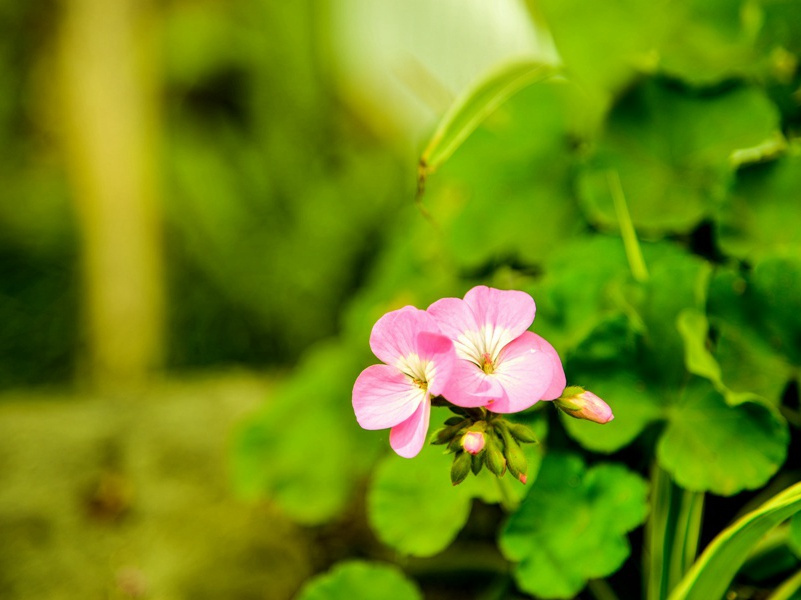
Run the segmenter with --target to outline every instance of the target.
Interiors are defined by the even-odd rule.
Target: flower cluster
[[[366,429],[390,429],[390,445],[400,456],[411,458],[421,451],[427,436],[432,400],[450,404],[456,413],[468,417],[468,426],[480,422],[494,422],[499,433],[509,430],[496,415],[523,411],[539,401],[559,399],[567,384],[559,355],[546,340],[528,330],[535,317],[535,301],[525,292],[479,286],[468,291],[464,298],[443,298],[424,310],[409,306],[384,314],[374,326],[370,338],[371,349],[384,364],[372,365],[361,372],[353,387],[353,406],[359,425]],[[451,443],[458,436],[459,447],[452,449],[460,455],[472,456],[487,454],[485,435],[482,430],[464,426],[446,426],[450,437],[438,443]]]

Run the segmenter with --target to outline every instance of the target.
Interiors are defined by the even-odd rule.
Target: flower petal
[[[553,376],[549,386],[542,395],[541,400],[553,400],[560,397],[566,386],[566,379],[562,363],[558,354],[551,344],[542,337],[532,333],[531,335],[538,340],[538,349],[549,356],[551,360],[553,372]]]
[[[405,458],[411,458],[417,455],[424,445],[427,435],[430,417],[430,403],[427,395],[425,400],[421,402],[414,414],[402,423],[392,428],[390,434],[390,444],[397,454]]]
[[[477,322],[475,315],[468,305],[462,299],[454,298],[443,298],[433,303],[426,311],[435,319],[442,333],[453,340],[457,354],[462,359],[471,360],[477,363],[481,360],[479,345],[478,334],[482,326]],[[475,339],[466,336],[467,332],[473,332]]]
[[[477,286],[466,293],[464,301],[454,298],[446,298],[433,303],[427,310],[436,319],[442,332],[453,340],[459,357],[480,365],[485,353],[495,358],[503,347],[527,330],[533,321],[535,313],[535,305],[532,297],[523,292],[490,288],[486,286]]]
[[[425,311],[416,308],[412,306],[407,306],[385,314],[377,321],[372,330],[370,338],[370,346],[374,354],[383,362],[389,365],[395,365],[398,361],[418,352],[418,334],[422,331],[440,333],[439,328],[434,318]]]
[[[491,402],[504,397],[504,391],[497,379],[492,376],[488,376],[483,370],[469,360],[458,360],[452,376],[442,393],[445,398],[453,404],[462,407],[481,407],[486,406]]]
[[[411,379],[393,367],[385,365],[372,365],[361,372],[353,386],[352,402],[358,423],[362,428],[371,430],[389,428],[395,426],[409,418],[424,400],[427,392],[415,385]]]
[[[536,309],[533,298],[525,292],[514,290],[501,290],[484,286],[476,286],[467,292],[464,299],[475,315],[477,322],[488,329],[488,340],[498,351],[510,342],[518,337],[529,328],[534,320]],[[487,349],[491,354],[496,355],[491,349]]]
[[[504,397],[488,405],[486,409],[498,413],[513,413],[527,409],[541,399],[550,389],[554,380],[554,356],[541,348],[542,338],[530,332],[525,332],[502,349],[496,364],[496,369],[491,377],[497,378],[505,393]]]

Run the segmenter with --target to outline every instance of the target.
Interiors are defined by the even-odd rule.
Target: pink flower
[[[585,390],[578,386],[572,386],[566,389],[562,397],[557,400],[557,405],[566,414],[574,418],[586,420],[601,424],[604,424],[614,419],[612,411],[608,404],[599,397],[593,393]]]
[[[363,370],[354,384],[352,402],[359,426],[370,430],[391,428],[390,445],[400,456],[411,458],[419,453],[426,439],[430,416],[430,397],[441,394],[458,361],[451,340],[442,335],[434,318],[426,312],[410,306],[383,315],[374,325],[369,343],[374,354],[386,364],[374,365]]]
[[[520,291],[504,291],[478,285],[466,293],[464,299],[450,298],[441,299],[430,306],[428,311],[436,320],[442,333],[453,340],[458,360],[452,378],[443,394],[451,403],[465,407],[483,406],[495,413],[514,413],[528,408],[540,400],[551,400],[559,397],[565,386],[565,375],[558,354],[546,340],[528,330],[535,317],[535,303],[529,295]]]
[[[468,453],[472,455],[477,455],[482,451],[485,445],[485,440],[484,433],[477,431],[469,431],[463,435],[461,442],[462,448]]]

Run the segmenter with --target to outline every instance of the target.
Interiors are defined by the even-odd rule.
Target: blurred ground
[[[125,398],[79,397],[27,391],[0,395],[0,597],[4,600],[119,599],[281,599],[290,597],[310,570],[305,538],[271,506],[246,504],[231,497],[226,459],[230,436],[239,418],[263,401],[271,385],[266,378],[240,372],[192,379],[170,380]]]

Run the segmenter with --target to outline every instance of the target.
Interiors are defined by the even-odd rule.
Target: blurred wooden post
[[[158,89],[154,57],[153,8],[148,0],[63,0],[57,63],[60,107],[56,110],[62,122],[63,141],[72,182],[82,242],[87,342],[87,373],[92,383],[102,387],[122,387],[142,381],[162,360],[163,316],[163,281],[161,220],[156,190]]]

